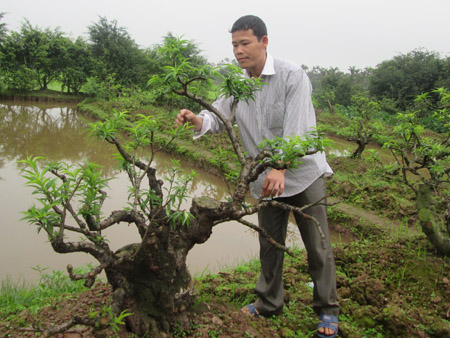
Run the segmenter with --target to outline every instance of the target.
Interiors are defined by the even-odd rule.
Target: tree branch
[[[186,87],[182,90],[174,90],[175,93],[179,95],[185,96],[193,100],[198,103],[206,109],[216,115],[223,124],[224,125],[233,147],[236,154],[241,165],[244,165],[245,161],[244,153],[241,148],[239,139],[236,134],[233,128],[232,120],[226,119],[214,106],[210,104],[200,97],[190,92]],[[237,101],[235,105],[233,102],[233,106],[237,105]]]
[[[135,223],[141,236],[145,233],[145,230],[147,226],[145,218],[141,213],[129,210],[118,210],[112,212],[110,216],[102,220],[99,224],[99,229],[102,230],[107,228],[117,223],[124,222],[131,223]]]
[[[108,327],[108,322],[103,318],[98,319],[86,317],[75,316],[67,322],[48,328],[44,329],[40,329],[36,330],[42,332],[42,337],[45,338],[53,336],[59,333],[63,333],[65,332],[74,326],[78,325],[82,325],[86,326],[91,327],[97,330],[104,329]]]
[[[73,280],[80,280],[84,278],[85,282],[84,286],[90,288],[95,282],[96,278],[103,270],[103,269],[107,267],[107,263],[103,263],[98,266],[92,269],[90,272],[82,274],[74,274],[72,265],[67,265],[67,270],[69,274],[70,279]]]
[[[236,220],[240,223],[256,231],[263,237],[272,245],[276,247],[276,248],[285,251],[289,256],[294,257],[293,253],[290,249],[274,240],[264,229],[260,227],[255,225],[252,223],[245,220],[241,218],[241,219]]]

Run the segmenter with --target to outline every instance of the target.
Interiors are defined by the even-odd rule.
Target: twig
[[[275,200],[267,201],[269,205],[271,205],[300,214],[303,217],[312,221],[313,221],[316,226],[316,228],[319,233],[321,240],[322,247],[324,250],[326,246],[325,243],[325,238],[326,238],[321,228],[320,223],[316,218],[303,212],[303,210],[304,210],[310,207],[319,205],[326,197],[325,195],[324,197],[317,201],[311,204],[301,207],[297,207],[289,205],[288,204],[276,201]]]
[[[84,317],[74,316],[72,319],[64,323],[48,328],[41,330],[37,330],[42,332],[42,337],[46,338],[52,336],[56,334],[65,332],[74,326],[78,325],[82,325],[90,327],[97,329],[103,329],[107,327],[107,324],[102,324],[101,318],[100,320]]]
[[[279,249],[285,251],[289,256],[294,257],[293,253],[290,249],[274,240],[264,229],[258,226],[254,225],[254,224],[243,219],[238,219],[237,221],[246,226],[256,231],[262,236],[272,245]]]

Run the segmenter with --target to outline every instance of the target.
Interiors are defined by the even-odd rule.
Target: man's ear
[[[267,48],[268,44],[268,37],[269,36],[265,35],[261,38],[261,42],[262,42],[264,47]]]

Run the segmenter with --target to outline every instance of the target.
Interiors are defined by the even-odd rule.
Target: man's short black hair
[[[267,35],[267,29],[265,23],[259,17],[252,15],[247,15],[238,19],[233,25],[231,30],[231,34],[237,31],[244,30],[252,29],[254,33],[254,34],[257,38],[259,42],[263,36]]]

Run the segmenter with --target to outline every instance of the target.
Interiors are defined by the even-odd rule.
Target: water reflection
[[[54,107],[46,105],[34,106],[24,106],[9,104],[0,104],[0,156],[3,162],[8,161],[14,161],[25,158],[29,155],[38,156],[45,156],[48,160],[57,161],[63,160],[74,163],[79,162],[86,158],[104,166],[106,173],[110,174],[116,164],[111,154],[112,150],[111,146],[100,142],[89,136],[86,127],[86,119],[78,113],[75,106],[61,107]]]
[[[86,122],[90,120],[77,111],[75,106],[59,107],[44,105],[29,106],[5,103],[0,105],[0,182],[0,208],[2,215],[0,223],[0,279],[4,280],[8,274],[15,279],[22,275],[26,280],[35,280],[38,274],[30,268],[38,265],[52,269],[64,270],[68,263],[78,266],[94,261],[89,256],[81,253],[62,255],[53,252],[44,233],[36,234],[36,229],[21,220],[23,212],[35,202],[30,189],[26,187],[24,179],[20,176],[17,161],[26,158],[27,155],[42,156],[50,160],[77,164],[85,159],[102,165],[108,176],[115,176],[114,180],[110,181],[110,187],[107,191],[109,197],[106,201],[104,207],[105,214],[125,206],[128,192],[126,175],[118,173],[115,169],[117,165],[113,155],[116,148],[87,135]],[[257,255],[258,249],[258,242],[255,234],[237,222],[229,222],[216,226],[211,237],[206,243],[194,247],[187,258],[192,274],[200,273],[205,270],[216,271],[226,266],[234,265]],[[224,183],[215,176],[196,170],[199,174],[193,181],[190,197],[206,195],[219,199],[225,198],[227,191]],[[105,234],[113,249],[140,240],[137,231],[125,223],[107,230]],[[173,166],[171,157],[159,153],[154,164],[160,179]],[[183,163],[183,169],[190,173],[193,168]],[[294,238],[290,240],[301,246],[301,241]],[[190,207],[190,200],[182,206],[186,209]],[[256,223],[256,217],[252,216],[250,220]]]

